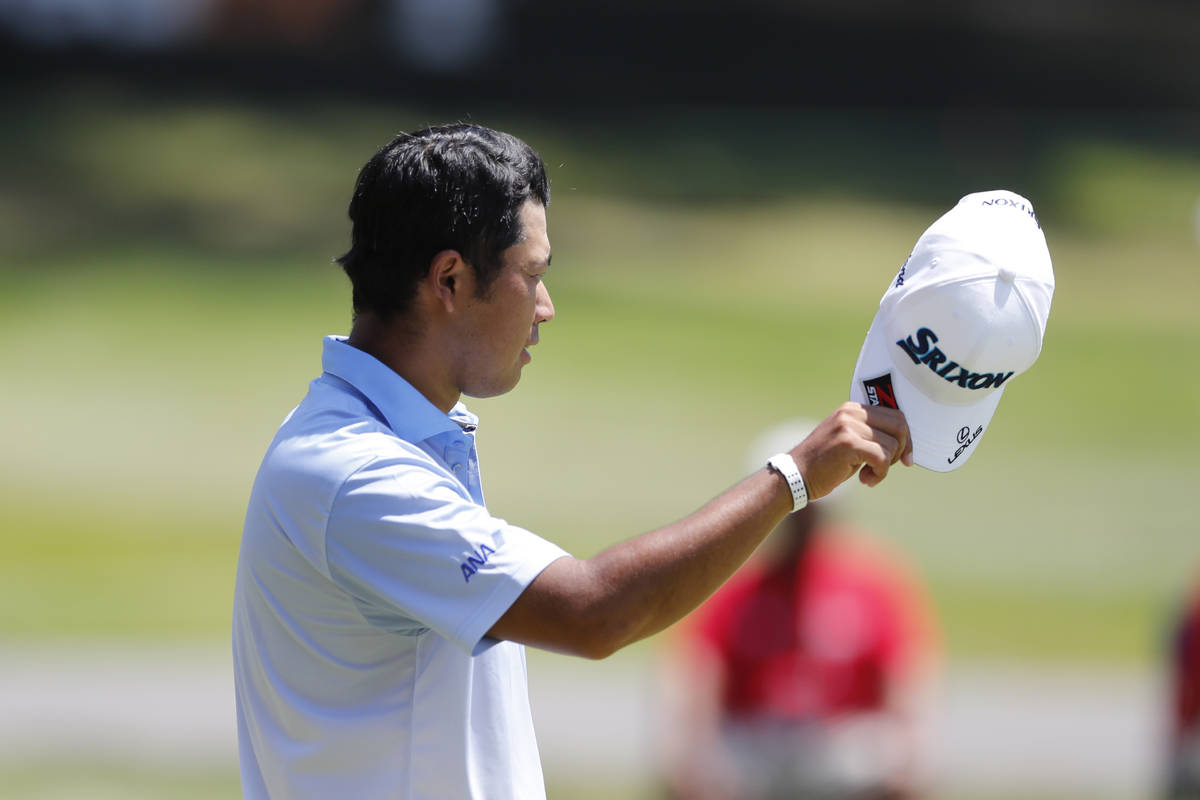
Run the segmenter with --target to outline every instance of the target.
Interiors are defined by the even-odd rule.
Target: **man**
[[[490,397],[513,389],[554,309],[542,279],[552,260],[545,213],[550,194],[542,161],[529,146],[509,135],[472,125],[453,125],[398,136],[363,166],[351,201],[352,247],[340,260],[351,282],[355,317],[349,338],[326,338],[322,373],[269,445],[249,502],[235,589],[233,643],[243,785],[246,797],[459,798],[537,798],[545,795],[529,709],[523,644],[599,659],[680,619],[724,581],[786,513],[858,472],[863,483],[877,485],[896,461],[912,464],[907,428],[899,411],[845,404],[795,447],[680,522],[611,547],[592,559],[578,561],[541,537],[489,515],[482,496],[473,437],[477,421],[460,402],[461,396]]]
[[[682,624],[666,678],[670,728],[665,776],[671,796],[683,800],[770,800],[775,797],[814,800],[894,800],[919,796],[924,782],[923,721],[934,653],[934,622],[928,601],[907,568],[892,553],[838,519],[847,501],[847,486],[785,518],[752,559]],[[752,447],[748,461],[754,465],[813,430],[809,421],[790,420],[767,431]]]
[[[1186,600],[1174,626],[1169,666],[1170,690],[1170,729],[1168,759],[1168,782],[1166,796],[1172,800],[1195,800],[1200,798],[1200,584],[1197,584]]]

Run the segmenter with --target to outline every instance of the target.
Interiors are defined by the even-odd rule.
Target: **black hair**
[[[515,136],[480,126],[461,123],[432,127],[400,135],[379,150],[360,171],[348,213],[353,224],[350,250],[337,259],[352,283],[354,313],[373,312],[385,318],[408,311],[417,286],[438,251],[457,250],[476,272],[478,294],[485,295],[501,268],[501,253],[522,238],[520,209],[531,197],[548,206],[550,194],[543,161],[533,149]]]

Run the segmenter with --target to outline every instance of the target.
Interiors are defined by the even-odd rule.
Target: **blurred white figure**
[[[400,54],[421,67],[440,72],[455,72],[478,62],[492,47],[502,20],[497,0],[392,0],[392,24],[393,40]]]
[[[787,517],[746,566],[680,626],[667,677],[668,728],[665,732],[667,794],[676,800],[769,800],[786,797],[813,800],[876,800],[920,797],[926,782],[925,721],[935,657],[935,624],[922,592],[896,558],[860,534],[832,521],[853,489],[848,481],[836,492]],[[809,433],[815,423],[793,419],[766,432],[751,449],[747,467],[755,470],[773,453],[790,448]]]

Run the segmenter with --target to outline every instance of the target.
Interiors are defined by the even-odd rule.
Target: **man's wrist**
[[[778,453],[767,460],[767,467],[776,472],[785,480],[791,493],[793,502],[792,512],[799,511],[808,504],[808,492],[806,484],[792,456],[787,453]]]

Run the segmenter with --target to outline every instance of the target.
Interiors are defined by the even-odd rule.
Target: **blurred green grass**
[[[69,765],[34,763],[17,767],[0,765],[0,777],[7,797],[19,797],[23,800],[60,800],[64,798],[87,798],[91,800],[137,800],[169,797],[173,800],[205,800],[240,796],[240,783],[235,769],[211,769],[174,766],[134,768],[87,762]],[[547,797],[551,800],[654,800],[663,796],[651,782],[597,777],[559,776],[547,775]],[[982,794],[973,792],[955,794],[956,800],[1084,800],[1083,796],[1063,794],[1033,794],[1018,792]]]
[[[492,510],[584,554],[685,514],[742,475],[748,437],[784,415],[822,416],[844,399],[854,359],[880,294],[921,230],[967,191],[1002,185],[1027,192],[1039,207],[1060,283],[1041,361],[1007,394],[980,455],[958,474],[904,471],[876,490],[855,492],[857,518],[905,551],[930,584],[952,656],[1144,663],[1154,657],[1172,600],[1200,564],[1191,495],[1200,433],[1190,419],[1200,400],[1196,199],[1200,194],[1200,155],[1177,143],[1073,117],[1048,123],[1005,118],[1018,145],[1001,148],[1001,134],[969,146],[982,121],[875,113],[765,115],[751,128],[738,118],[680,110],[647,122],[645,140],[613,121],[497,114],[479,118],[522,135],[544,153],[555,185],[549,228],[557,257],[548,281],[558,309],[516,393],[470,404],[483,418],[480,443]],[[0,335],[4,344],[6,445],[0,455],[0,636],[225,637],[241,516],[258,460],[275,427],[319,369],[319,337],[349,328],[348,289],[330,258],[345,246],[345,207],[357,167],[391,132],[464,115],[325,100],[269,105],[200,98],[163,98],[86,85],[0,110],[0,164],[11,177],[0,189]]]
[[[5,788],[3,796],[28,800],[62,800],[66,798],[87,798],[91,800],[149,800],[169,797],[175,800],[211,800],[215,798],[233,798],[241,796],[241,787],[236,769],[215,770],[174,766],[132,768],[101,763],[74,763],[66,765],[60,762],[48,763],[35,763],[19,766],[0,766],[0,780]]]

